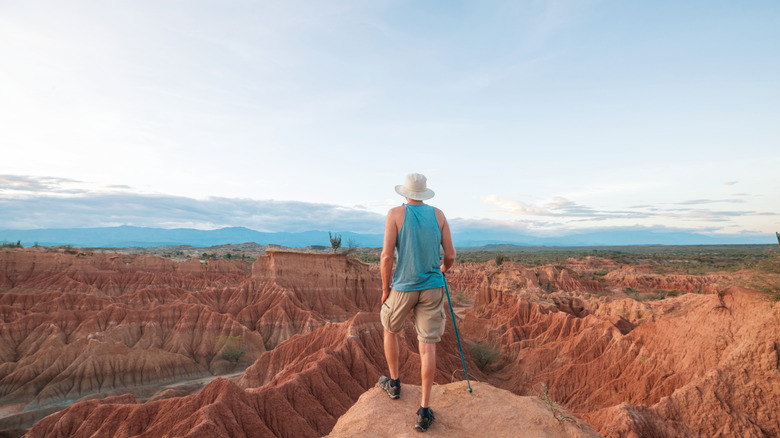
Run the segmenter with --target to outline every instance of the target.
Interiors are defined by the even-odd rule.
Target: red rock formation
[[[462,293],[466,298],[471,299],[475,297],[481,286],[487,279],[488,272],[494,270],[482,263],[465,263],[454,265],[446,274],[450,292],[454,297]]]
[[[342,321],[358,311],[378,310],[381,297],[381,283],[378,267],[365,264],[338,254],[323,254],[314,256],[310,254],[279,251],[267,251],[265,256],[259,257],[252,267],[252,277],[262,280],[271,280],[282,287],[293,291],[298,299],[308,308],[317,309],[319,313],[329,321]]]
[[[717,282],[729,282],[729,277],[724,274],[712,274],[704,276],[676,274],[668,275],[657,274],[632,267],[626,267],[608,272],[604,277],[608,285],[622,289],[629,288],[645,291],[652,291],[656,290],[667,291],[675,290],[690,293],[717,293]]]
[[[464,333],[501,347],[503,361],[494,367],[491,382],[520,394],[532,394],[543,381],[550,386],[552,396],[608,436],[762,436],[780,434],[780,373],[778,369],[778,328],[780,324],[780,304],[771,305],[753,293],[737,288],[728,289],[722,306],[717,295],[689,294],[661,301],[640,303],[624,299],[618,308],[615,302],[590,307],[604,312],[583,311],[582,317],[559,311],[555,305],[533,302],[506,276],[494,276],[495,286],[491,283],[481,290],[473,311],[464,322]]]
[[[218,340],[222,336],[241,336],[249,357],[257,357],[264,349],[261,337],[230,317],[213,311],[201,305],[168,304],[145,310],[130,309],[118,304],[112,304],[98,311],[71,311],[66,309],[51,313],[35,313],[10,323],[0,325],[0,336],[7,341],[0,344],[0,393],[5,401],[30,401],[29,408],[35,408],[62,400],[79,398],[90,393],[174,381],[225,372],[234,367],[220,355],[227,347]]]
[[[342,414],[369,388],[374,386],[380,374],[386,372],[382,347],[382,330],[377,313],[359,313],[347,322],[328,324],[307,335],[298,335],[271,351],[264,353],[236,384],[224,379],[213,380],[199,394],[139,404],[131,397],[89,401],[75,404],[38,422],[28,433],[28,437],[61,436],[126,437],[185,436],[197,437],[274,436],[316,437],[328,433]],[[451,331],[445,335],[438,353],[436,382],[448,383],[461,366],[457,345]],[[416,351],[416,335],[410,322],[405,331],[406,342],[401,349],[403,383],[419,383],[419,357]]]
[[[19,402],[30,409],[80,397],[81,401],[38,422],[28,436],[320,436],[329,432],[350,406],[386,372],[378,313],[380,291],[378,269],[340,256],[269,252],[252,266],[220,260],[179,262],[143,256],[58,254],[24,250],[0,254],[0,403]],[[551,397],[607,436],[780,436],[780,383],[778,335],[780,304],[770,304],[746,289],[724,287],[733,278],[725,274],[698,276],[654,274],[649,267],[619,267],[594,257],[583,262],[533,268],[506,262],[500,269],[491,263],[459,266],[448,275],[451,289],[475,298],[474,305],[459,324],[464,341],[498,347],[501,356],[481,372],[467,356],[470,376],[523,395],[536,395],[542,382],[548,383]],[[249,368],[235,381],[217,378],[192,396],[182,389],[165,389],[161,383],[216,375],[232,367],[222,356],[227,345],[212,341],[221,336],[242,336]],[[463,378],[459,352],[450,326],[437,353],[437,384]],[[408,321],[400,354],[404,384],[419,384],[419,359],[413,325]],[[718,292],[639,302],[618,291],[625,289]],[[21,429],[27,413],[5,419],[8,428]],[[102,398],[125,391],[137,394]]]
[[[93,253],[55,253],[39,250],[0,252],[0,381],[0,403],[21,403],[28,409],[39,409],[55,403],[123,390],[141,395],[151,386],[226,373],[237,367],[227,356],[228,350],[245,350],[237,366],[250,364],[263,352],[296,335],[310,333],[332,321],[344,321],[360,311],[378,310],[380,292],[377,269],[341,256],[273,253],[259,260],[272,262],[265,279],[252,278],[248,264],[239,261],[211,260],[206,265],[197,260],[178,263],[158,257]]]

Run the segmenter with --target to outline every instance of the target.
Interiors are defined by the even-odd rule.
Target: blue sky
[[[615,227],[644,227],[731,234],[780,231],[780,25],[780,3],[773,1],[731,2],[526,1],[486,2],[426,1],[96,2],[0,1],[0,228],[128,225],[209,228],[244,226],[265,231],[319,230],[318,220],[381,232],[381,214],[403,200],[392,191],[408,172],[425,173],[437,195],[431,202],[453,219],[543,235]]]

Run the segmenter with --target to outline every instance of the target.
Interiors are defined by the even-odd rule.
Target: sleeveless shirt
[[[405,292],[422,290],[444,286],[444,279],[440,269],[441,230],[435,215],[435,209],[427,204],[413,205],[406,204],[404,220],[396,240],[397,260],[391,286],[394,290]]]

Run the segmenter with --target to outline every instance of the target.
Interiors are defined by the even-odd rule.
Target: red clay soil
[[[475,311],[468,314],[463,324],[466,336],[501,349],[501,360],[490,369],[490,381],[495,385],[523,395],[536,393],[542,382],[549,386],[551,396],[606,436],[727,436],[756,437],[780,435],[780,373],[778,369],[778,328],[780,324],[780,304],[768,302],[763,296],[739,287],[729,287],[716,294],[688,294],[660,301],[640,302],[629,299],[611,301],[587,299],[576,293],[566,300],[560,295],[507,288],[507,284],[525,279],[525,272],[506,269],[491,276],[480,291],[475,302]],[[687,290],[700,286],[699,280],[683,283],[674,278],[666,286]],[[559,304],[584,301],[577,313]]]
[[[272,252],[256,261],[251,271],[239,263],[180,263],[142,256],[79,255],[33,251],[0,252],[0,272],[4,272],[0,297],[3,313],[0,374],[0,403],[22,405],[26,411],[50,412],[52,407],[84,399],[36,425],[29,436],[70,435],[118,436],[135,433],[139,415],[150,418],[142,430],[149,436],[181,433],[181,427],[203,430],[197,421],[178,426],[183,410],[210,412],[215,409],[241,409],[203,395],[238,390],[247,401],[261,407],[266,428],[247,423],[249,436],[267,429],[268,435],[315,436],[328,432],[338,417],[385,372],[381,327],[377,312],[381,295],[377,269],[341,256]],[[237,367],[222,356],[230,346],[220,339],[240,337],[245,352],[242,363],[253,364],[236,384],[217,379],[195,396],[174,398],[165,384],[225,373]],[[439,351],[438,382],[448,383],[461,367],[457,345],[449,329]],[[413,326],[409,323],[401,351],[405,381],[419,383],[419,359]],[[0,429],[16,429],[31,417],[23,412],[15,418],[0,419]],[[147,395],[152,402],[140,405],[133,395],[91,400],[125,392]],[[70,423],[72,417],[89,416],[90,421],[76,421],[78,432]],[[233,436],[234,429],[226,426],[220,434],[203,436]],[[159,394],[146,394],[149,387],[161,389]],[[99,417],[115,409],[104,423]]]
[[[321,436],[329,434],[341,417],[386,373],[378,313],[380,293],[378,268],[335,255],[270,252],[253,264],[223,260],[176,262],[157,257],[90,253],[52,253],[41,250],[0,251],[0,407],[27,411],[0,420],[0,430],[23,429],[44,414],[52,413],[29,430],[28,436],[147,436],[227,437],[232,436]],[[607,437],[716,436],[780,436],[780,384],[778,332],[780,307],[750,290],[729,286],[729,273],[704,276],[654,274],[650,269],[571,259],[560,266],[528,267],[508,262],[497,268],[494,263],[460,265],[448,275],[452,291],[475,301],[459,323],[471,379],[524,396],[536,396],[544,382],[552,399]],[[437,353],[436,383],[441,386],[464,378],[459,353],[451,324]],[[402,380],[407,386],[421,383],[414,326],[408,321],[401,348]],[[638,301],[621,291],[629,287],[638,291],[671,290],[694,292],[662,300]],[[245,369],[235,381],[218,377],[199,390],[186,382]],[[245,352],[237,365],[225,358],[231,346],[224,339],[238,339]],[[434,426],[460,434],[460,414]],[[545,436],[571,436],[558,429]],[[487,366],[481,371],[468,352]],[[493,348],[497,359],[482,357]],[[372,434],[385,430],[380,423]]]
[[[358,312],[378,310],[378,281],[373,268],[340,256],[318,256],[317,261],[330,263],[324,274],[300,283],[296,289],[279,285],[289,283],[285,269],[272,280],[253,277],[249,263],[219,259],[203,264],[198,260],[177,263],[160,257],[77,252],[49,252],[44,250],[0,251],[0,404],[23,406],[25,412],[69,403],[75,400],[127,392],[145,394],[164,384],[221,374],[248,366],[263,352],[299,333],[309,333],[333,321],[344,321]],[[299,263],[297,254],[271,253],[267,257],[283,267]],[[227,359],[224,354],[232,348],[246,351],[237,363]],[[12,427],[7,420],[0,419],[0,429]],[[29,421],[29,413],[18,421]]]
[[[378,314],[361,312],[347,322],[328,324],[306,335],[298,335],[260,357],[236,383],[223,379],[215,379],[197,394],[138,404],[134,397],[112,398],[77,403],[38,422],[28,433],[28,437],[65,436],[124,437],[189,436],[193,437],[276,436],[316,437],[328,433],[342,414],[368,389],[375,385],[385,366],[382,349],[382,330]],[[405,383],[419,384],[419,356],[416,352],[416,335],[412,325],[408,323],[405,333],[406,343],[401,347],[402,373]],[[437,383],[448,383],[450,375],[461,366],[453,334],[443,339],[437,362]]]

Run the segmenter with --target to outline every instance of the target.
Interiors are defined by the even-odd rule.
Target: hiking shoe
[[[392,379],[385,376],[381,376],[378,382],[378,386],[387,392],[388,396],[392,399],[396,399],[400,398],[401,387],[400,386],[400,379]]]
[[[424,408],[420,407],[417,413],[417,423],[416,421],[415,429],[420,432],[425,432],[431,426],[434,421],[434,411],[430,408]]]

